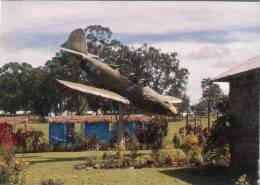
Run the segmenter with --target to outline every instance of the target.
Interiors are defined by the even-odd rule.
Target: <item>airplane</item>
[[[178,113],[175,104],[182,103],[182,100],[172,96],[161,95],[152,89],[148,86],[144,86],[137,82],[138,83],[132,81],[118,71],[114,69],[109,65],[98,60],[99,58],[98,56],[91,54],[87,52],[87,47],[86,34],[84,30],[80,28],[72,31],[68,39],[62,46],[60,49],[61,51],[69,53],[75,56],[80,60],[79,64],[82,70],[83,70],[88,74],[88,78],[90,78],[90,82],[92,86],[71,82],[56,79],[58,82],[70,88],[84,93],[109,99],[120,103],[124,105],[132,104],[136,107],[147,112],[154,114],[161,115],[174,116]]]

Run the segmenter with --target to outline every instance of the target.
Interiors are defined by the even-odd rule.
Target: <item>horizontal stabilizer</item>
[[[86,52],[86,53],[79,52],[77,51],[62,47],[58,48],[63,51],[64,51],[77,55],[82,57],[89,58],[89,57],[92,58],[96,58],[94,59],[100,58],[96,55],[94,55]]]
[[[72,89],[80,91],[84,93],[105,98],[119,102],[125,104],[129,104],[129,100],[122,96],[116,93],[103,89],[90,86],[77,83],[65,81],[60,80],[56,80],[60,83]]]

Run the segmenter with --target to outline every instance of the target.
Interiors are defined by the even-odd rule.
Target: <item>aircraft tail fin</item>
[[[87,51],[87,45],[85,31],[83,29],[79,28],[71,32],[71,33],[68,39],[62,46],[63,47],[69,49],[86,54],[88,54]]]

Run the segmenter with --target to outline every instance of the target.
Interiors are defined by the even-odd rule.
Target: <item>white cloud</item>
[[[78,1],[74,2],[70,1],[58,1],[54,2],[50,1],[3,1],[2,10],[2,24],[4,32],[15,32],[19,31],[30,32],[69,32],[77,27],[84,27],[91,24],[101,24],[110,27],[114,32],[127,33],[166,33],[187,32],[213,30],[213,31],[227,29],[260,26],[259,20],[260,18],[260,7],[258,3],[232,2],[94,2]]]
[[[6,52],[6,50],[2,48],[0,48],[0,67],[6,63],[11,62],[17,62],[21,63],[24,62],[29,63],[33,66],[35,67],[37,66],[44,65],[46,61],[51,59],[55,54],[58,50],[54,48],[24,48],[17,50],[8,50],[8,52]]]
[[[44,64],[47,60],[52,58],[57,50],[50,47],[38,47],[30,48],[25,45],[24,41],[18,39],[20,33],[31,35],[37,35],[38,33],[63,34],[68,34],[77,27],[85,27],[92,24],[101,24],[109,27],[114,32],[119,33],[146,34],[151,33],[156,34],[179,33],[203,31],[212,31],[212,37],[217,36],[213,33],[220,30],[229,32],[222,37],[229,40],[235,39],[240,41],[224,44],[215,44],[203,42],[169,42],[153,43],[152,45],[166,52],[178,51],[181,62],[181,65],[188,68],[190,72],[188,92],[193,103],[197,101],[201,95],[200,84],[202,78],[209,77],[215,77],[229,68],[254,56],[260,53],[259,49],[260,47],[259,31],[243,33],[235,30],[252,28],[256,29],[260,27],[260,8],[259,3],[253,2],[169,2],[116,2],[56,1],[2,1],[1,27],[2,37],[0,40],[0,66],[7,62],[13,61],[26,62],[30,63],[35,66]],[[227,85],[223,86],[227,92]]]
[[[256,41],[257,42],[236,42],[224,44],[201,43],[199,42],[170,42],[156,43],[150,44],[157,48],[161,48],[162,52],[171,52],[175,51],[178,52],[181,66],[188,68],[190,73],[188,86],[187,93],[190,97],[192,103],[196,103],[201,96],[201,90],[200,83],[203,78],[213,78],[229,69],[230,68],[237,65],[242,62],[244,62],[248,59],[255,56],[260,54],[260,42]],[[228,93],[228,83],[219,83],[225,93]],[[133,47],[139,47],[141,44],[134,44]]]

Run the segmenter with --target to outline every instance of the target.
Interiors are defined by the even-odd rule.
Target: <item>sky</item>
[[[253,57],[260,54],[260,4],[255,2],[194,2],[174,2],[170,1],[160,2],[121,2],[73,1],[0,1],[1,5],[0,40],[0,67],[9,62],[26,62],[35,66],[44,65],[45,62],[53,57],[58,50],[57,48],[66,40],[70,32],[79,27],[84,28],[90,25],[94,25],[99,24],[110,28],[113,33],[113,37],[131,46],[138,47],[146,43],[159,49],[163,52],[177,52],[182,67],[186,67],[190,72],[188,85],[186,94],[190,96],[192,104],[198,102],[201,96],[201,90],[200,83],[203,78],[213,78],[224,72],[230,68]],[[228,83],[221,83],[220,85],[225,93],[228,93]]]

